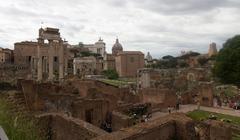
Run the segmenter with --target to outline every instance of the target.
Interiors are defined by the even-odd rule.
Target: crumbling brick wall
[[[210,140],[231,140],[232,137],[231,132],[230,126],[227,125],[223,122],[212,120],[210,120],[205,123],[209,124],[209,132],[210,130],[209,134]]]
[[[199,122],[197,123],[196,128],[197,131],[196,132],[199,138],[199,140],[231,140],[232,138],[232,128],[231,130],[230,125],[220,121],[212,120],[205,120],[207,121]]]
[[[45,128],[45,133],[43,133],[48,139],[53,140],[89,140],[95,137],[108,134],[104,131],[99,128],[92,125],[88,123],[81,120],[68,117],[61,114],[45,114],[38,116],[38,117],[42,126],[40,127]]]
[[[184,114],[180,113],[176,113],[178,114],[172,114],[166,117],[162,117],[152,121],[149,121],[145,123],[141,123],[131,127],[122,129],[120,131],[114,132],[110,134],[104,135],[94,138],[94,140],[117,140],[115,139],[122,140],[174,140],[172,139],[181,140],[197,140],[194,129],[193,121]]]
[[[120,129],[132,126],[134,123],[134,122],[132,118],[124,114],[119,112],[113,111],[112,114],[112,130],[115,131],[120,130]]]
[[[195,126],[194,121],[190,118],[186,116],[184,115],[186,114],[182,114],[181,113],[177,114],[174,114],[169,116],[171,119],[175,121],[175,126],[176,132],[175,134],[177,139],[180,140],[197,140],[195,131],[194,126]]]
[[[72,116],[76,118],[78,118],[85,121],[89,121],[89,123],[93,124],[96,126],[100,127],[102,122],[104,122],[106,119],[107,114],[109,111],[109,102],[103,99],[82,99],[84,100],[75,101],[72,106]]]
[[[169,106],[174,107],[176,105],[177,101],[177,97],[174,92],[173,90],[166,89],[150,88],[144,88],[146,89],[142,89],[139,91],[141,98],[141,102],[146,103],[151,103],[153,106],[153,108],[157,107],[158,108],[164,108]]]
[[[7,82],[13,84],[11,85],[15,85],[17,84],[17,80],[20,79],[29,79],[31,78],[31,74],[30,67],[27,65],[20,65],[6,64],[2,64],[4,65],[0,65],[0,81],[3,82]]]

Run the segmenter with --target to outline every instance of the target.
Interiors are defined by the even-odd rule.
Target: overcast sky
[[[229,38],[240,33],[240,0],[0,0],[0,46],[3,47],[13,48],[14,42],[29,40],[35,41],[38,34],[38,30],[41,26],[41,22],[43,22],[43,27],[47,26],[60,28],[61,36],[70,42],[70,44],[75,44],[82,42],[87,44],[96,42],[101,36],[106,43],[108,52],[111,52],[111,48],[115,41],[116,37],[118,37],[125,50],[139,50],[145,53],[149,51],[156,58],[167,54],[174,55],[178,55],[182,51],[197,51],[202,53],[206,53],[208,49],[208,45],[212,42],[216,42],[219,48]]]

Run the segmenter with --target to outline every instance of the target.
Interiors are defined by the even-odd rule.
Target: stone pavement
[[[212,112],[224,114],[234,116],[240,117],[240,110],[236,110],[229,108],[220,108],[210,107],[206,107],[200,106],[200,110]],[[196,110],[197,109],[197,105],[194,105],[190,104],[188,105],[182,105],[180,106],[180,110],[176,111],[177,110],[173,110],[172,113],[176,112],[180,112],[185,113]],[[166,110],[165,112],[155,112],[152,114],[152,118],[150,118],[150,120],[154,120],[160,117],[165,116],[169,114]]]

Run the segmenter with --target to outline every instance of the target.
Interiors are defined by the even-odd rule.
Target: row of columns
[[[45,59],[49,62],[48,63],[44,63],[43,60],[44,57],[42,53],[42,45],[39,43],[37,51],[38,53],[37,60],[38,58],[37,73],[37,79],[38,81],[42,81],[43,79],[43,69],[46,68],[47,68],[46,66],[48,65],[48,80],[51,81],[54,79],[54,71],[53,67],[54,56],[55,58],[54,54],[56,54],[54,51],[55,51],[52,40],[49,40],[48,56],[46,57],[49,59]],[[58,56],[59,72],[59,80],[62,80],[64,77],[64,64],[65,66],[65,71],[67,66],[66,64],[68,63],[64,63],[64,48],[61,40],[58,45],[59,48],[57,53]]]

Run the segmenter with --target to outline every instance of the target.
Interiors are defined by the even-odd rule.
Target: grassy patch
[[[217,117],[217,120],[230,120],[229,124],[230,123],[238,125],[240,125],[240,117],[233,116],[222,114],[210,112],[199,110],[194,110],[196,111],[188,112],[190,113],[186,114],[194,120],[198,120],[199,121],[208,119],[210,115],[213,115]]]
[[[111,85],[120,87],[121,86],[128,85],[128,82],[127,81],[117,80],[104,79],[100,80],[103,82]]]
[[[0,124],[4,130],[10,140],[43,140],[39,137],[37,128],[35,125],[34,121],[30,120],[26,120],[22,115],[18,114],[14,114],[10,112],[9,111],[11,107],[5,100],[0,98]]]

